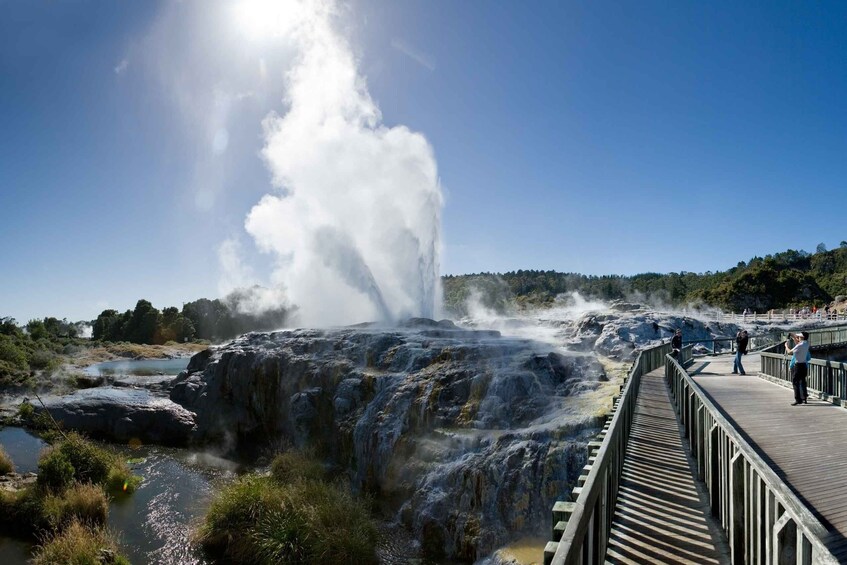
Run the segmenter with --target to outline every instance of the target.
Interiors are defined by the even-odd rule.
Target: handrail
[[[734,353],[736,350],[736,337],[728,337],[726,338],[719,338],[683,341],[683,345],[695,345],[699,344],[709,349],[707,344],[711,344],[711,355],[717,355],[727,353]],[[749,351],[754,351],[769,347],[783,340],[783,336],[784,332],[776,331],[749,336]]]
[[[837,403],[847,402],[847,363],[813,358],[809,363],[807,379],[807,389],[816,394],[822,399]],[[784,354],[783,345],[779,343],[768,351],[760,352],[760,375],[767,380],[790,386],[791,378],[789,366],[790,356]],[[817,349],[843,346],[847,346],[847,326],[841,326],[830,328],[809,330],[809,341],[811,349]]]
[[[805,321],[816,320],[820,321],[827,320],[847,320],[847,312],[838,313],[831,311],[828,316],[824,311],[819,310],[815,313],[802,314],[800,313],[786,313],[771,311],[764,313],[750,313],[746,314],[740,313],[723,313],[718,316],[720,321],[771,321],[775,320],[792,321]]]
[[[631,429],[641,380],[641,376],[663,366],[671,350],[670,343],[665,343],[639,351],[622,389],[620,399],[616,400],[615,410],[602,434],[602,441],[589,443],[590,455],[588,464],[583,468],[588,472],[579,478],[577,487],[573,489],[573,502],[559,501],[553,508],[553,541],[548,543],[544,553],[544,563],[559,565],[587,562],[599,563],[604,561],[623,468],[625,452]],[[685,347],[680,353],[680,359],[684,364],[691,359],[691,347]]]
[[[705,482],[709,494],[712,513],[718,519],[728,538],[733,563],[751,562],[782,563],[784,556],[791,556],[790,562],[804,563],[839,563],[826,546],[830,534],[789,488],[763,460],[706,396],[702,390],[676,361],[669,357],[665,366],[666,376],[678,417],[690,442],[690,452],[696,461],[699,478]]]

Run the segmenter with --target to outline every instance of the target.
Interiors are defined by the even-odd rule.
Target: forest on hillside
[[[552,305],[559,295],[577,291],[586,298],[606,300],[645,299],[674,306],[691,305],[707,305],[738,312],[747,308],[757,312],[817,305],[821,308],[839,296],[847,295],[847,241],[842,241],[838,249],[827,250],[823,244],[819,244],[815,253],[791,250],[743,261],[727,271],[699,273],[686,272],[646,273],[629,276],[608,275],[597,276],[551,271],[521,270],[504,273],[483,273],[443,277],[445,309],[455,315],[466,315],[468,298],[474,297],[487,308],[502,312],[512,308],[522,308]]]

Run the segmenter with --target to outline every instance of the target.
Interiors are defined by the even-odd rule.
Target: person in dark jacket
[[[679,353],[682,347],[682,336],[681,329],[677,329],[671,341],[672,352],[671,354],[674,358],[679,359]]]
[[[744,375],[746,374],[741,362],[741,357],[747,353],[749,338],[746,330],[739,330],[736,337],[736,353],[733,365],[732,374],[739,374]]]

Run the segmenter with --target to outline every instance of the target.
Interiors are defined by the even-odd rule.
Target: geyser
[[[297,1],[283,32],[296,48],[297,56],[286,76],[285,115],[271,114],[264,121],[265,146],[262,153],[278,193],[264,196],[249,213],[244,224],[260,250],[275,256],[274,282],[285,286],[290,301],[298,306],[299,323],[306,325],[346,324],[371,319],[394,319],[411,316],[434,317],[440,304],[439,265],[442,197],[433,150],[424,136],[403,126],[387,127],[382,122],[380,111],[372,99],[347,41],[334,29],[337,10],[333,2],[317,0]]]

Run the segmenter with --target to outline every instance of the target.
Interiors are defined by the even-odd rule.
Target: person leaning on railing
[[[797,342],[792,348],[787,340],[784,348],[787,354],[791,352],[792,356],[789,366],[791,371],[795,400],[791,405],[807,404],[807,386],[806,379],[808,372],[808,364],[811,360],[811,356],[809,348],[807,332],[799,332],[795,334]]]
[[[672,350],[671,354],[675,359],[679,359],[680,350],[682,349],[682,336],[681,329],[677,329],[674,335],[671,340],[671,346]]]

